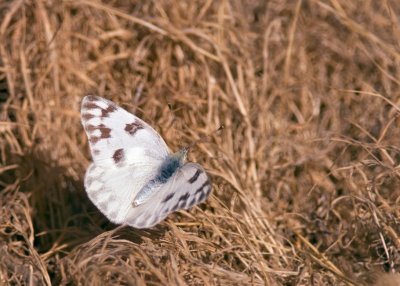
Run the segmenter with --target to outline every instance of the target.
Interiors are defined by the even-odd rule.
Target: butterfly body
[[[90,199],[103,214],[114,223],[127,224],[139,228],[145,228],[153,226],[161,221],[170,213],[178,209],[187,209],[205,200],[211,191],[211,184],[204,169],[198,164],[185,161],[188,149],[184,148],[176,153],[170,154],[165,143],[159,134],[145,122],[106,99],[94,96],[87,96],[82,100],[81,115],[81,120],[89,140],[93,161],[85,175],[85,188]]]

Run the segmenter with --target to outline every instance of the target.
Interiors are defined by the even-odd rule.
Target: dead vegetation
[[[398,168],[400,160],[400,130],[399,125],[400,85],[400,7],[396,1],[313,1],[131,1],[27,1],[0,1],[0,284],[11,285],[313,285],[398,285],[400,266],[400,178]],[[79,104],[85,94],[94,94],[109,98],[135,113],[154,126],[174,151],[224,124],[224,131],[211,137],[208,143],[200,143],[190,155],[190,159],[201,163],[210,173],[215,188],[208,202],[187,212],[177,212],[153,229],[139,230],[110,224],[85,196],[82,180],[90,159],[86,138],[79,119]]]

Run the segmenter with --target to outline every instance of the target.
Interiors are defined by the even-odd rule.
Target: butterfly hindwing
[[[112,102],[96,96],[89,95],[83,99],[81,107],[81,120],[89,140],[90,148],[94,163],[105,166],[124,166],[142,161],[146,161],[148,156],[161,160],[168,155],[168,148],[161,136],[151,127],[139,118],[123,109]]]
[[[105,168],[92,163],[86,172],[85,181],[85,188],[89,198],[98,209],[111,221],[118,224],[126,223],[126,220],[132,208],[132,201],[141,188],[155,175],[156,171],[153,165],[134,165],[118,168]]]
[[[212,188],[210,180],[202,166],[196,163],[186,163],[182,168],[178,170],[174,177],[171,180],[171,191],[157,194],[157,198],[161,198],[160,213],[170,213],[180,209],[187,209],[206,200],[210,193]]]
[[[206,200],[212,190],[211,183],[204,169],[198,163],[187,163],[177,170],[175,174],[163,185],[159,189],[149,201],[135,208],[131,209],[126,219],[128,224],[137,228],[147,228],[155,225],[164,219],[165,219],[168,214],[179,209],[187,209]]]

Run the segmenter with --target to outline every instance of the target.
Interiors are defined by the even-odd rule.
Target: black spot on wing
[[[95,96],[91,95],[85,97],[82,107],[82,110],[90,111],[96,109],[100,109],[101,113],[100,117],[103,118],[108,117],[110,113],[117,111],[117,107],[112,103],[111,102],[107,102],[108,105],[107,108],[103,108],[97,103],[101,102],[101,99]],[[83,116],[82,116],[85,120],[89,120]]]
[[[187,202],[187,200],[190,196],[190,194],[188,193],[186,193],[180,197],[178,201],[179,207],[180,208],[184,208],[186,206]]]
[[[97,101],[100,99],[96,96],[92,95],[87,95],[85,98],[86,102],[91,102],[89,101],[93,102]]]
[[[206,198],[206,193],[205,192],[201,192],[200,197],[199,195],[198,201],[201,202]]]
[[[95,115],[88,113],[82,113],[81,116],[83,119],[87,121],[95,117],[93,116]]]
[[[189,197],[190,196],[189,193],[186,193],[180,197],[179,200],[180,201],[186,201]]]
[[[178,201],[174,207],[172,207],[171,212],[172,212],[176,211],[179,207],[179,203]]]
[[[210,185],[210,183],[208,179],[201,187],[196,190],[195,195],[198,194],[198,193],[203,191],[204,190],[202,189],[208,185]]]
[[[122,148],[121,149],[117,149],[114,153],[112,158],[113,158],[115,163],[119,163],[124,157],[124,152]]]
[[[193,206],[197,201],[196,202],[196,198],[193,198],[189,204],[188,208],[189,206],[189,208]]]
[[[98,141],[102,139],[106,139],[111,138],[111,129],[107,127],[103,124],[96,126],[90,124],[85,126],[89,139],[89,141],[93,144],[97,143]],[[93,136],[92,133],[97,130],[100,131],[100,136]]]
[[[172,194],[167,195],[163,201],[161,202],[165,203],[172,199],[174,197],[174,193],[170,193]]]
[[[89,98],[89,101],[85,101],[85,102],[82,107],[84,109],[90,110],[95,109],[100,109],[100,107],[93,101]]]
[[[144,128],[140,122],[133,122],[129,124],[126,124],[125,128],[124,130],[129,133],[129,134],[133,136],[137,131]]]
[[[92,144],[96,144],[100,139],[99,137],[92,136],[94,137],[90,137],[89,140]]]
[[[211,187],[210,182],[208,179],[207,181],[205,181],[201,187],[197,189],[194,195],[197,196],[197,203],[199,203],[205,200],[208,196],[211,191]]]
[[[197,169],[195,173],[188,181],[191,185],[192,184],[197,181],[197,180],[199,176],[202,172],[202,170],[201,169]]]
[[[114,112],[118,109],[115,106],[111,105],[110,105],[105,109],[101,109],[102,114],[101,115],[102,118],[108,117],[110,113]]]
[[[103,139],[111,138],[110,132],[111,134],[111,129],[107,127],[103,124],[100,124],[98,127],[99,131],[100,129],[101,134],[100,138]]]

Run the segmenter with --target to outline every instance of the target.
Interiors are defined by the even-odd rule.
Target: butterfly
[[[88,196],[95,206],[112,222],[118,224],[125,224],[138,228],[149,228],[157,224],[166,218],[168,214],[179,209],[187,209],[206,200],[212,189],[211,183],[205,171],[200,164],[185,161],[189,148],[184,148],[175,153],[169,153],[167,145],[158,133],[149,125],[137,117],[110,101],[100,97],[89,95],[82,100],[81,109],[81,121],[88,138],[93,162],[88,168],[85,175],[84,184]]]

